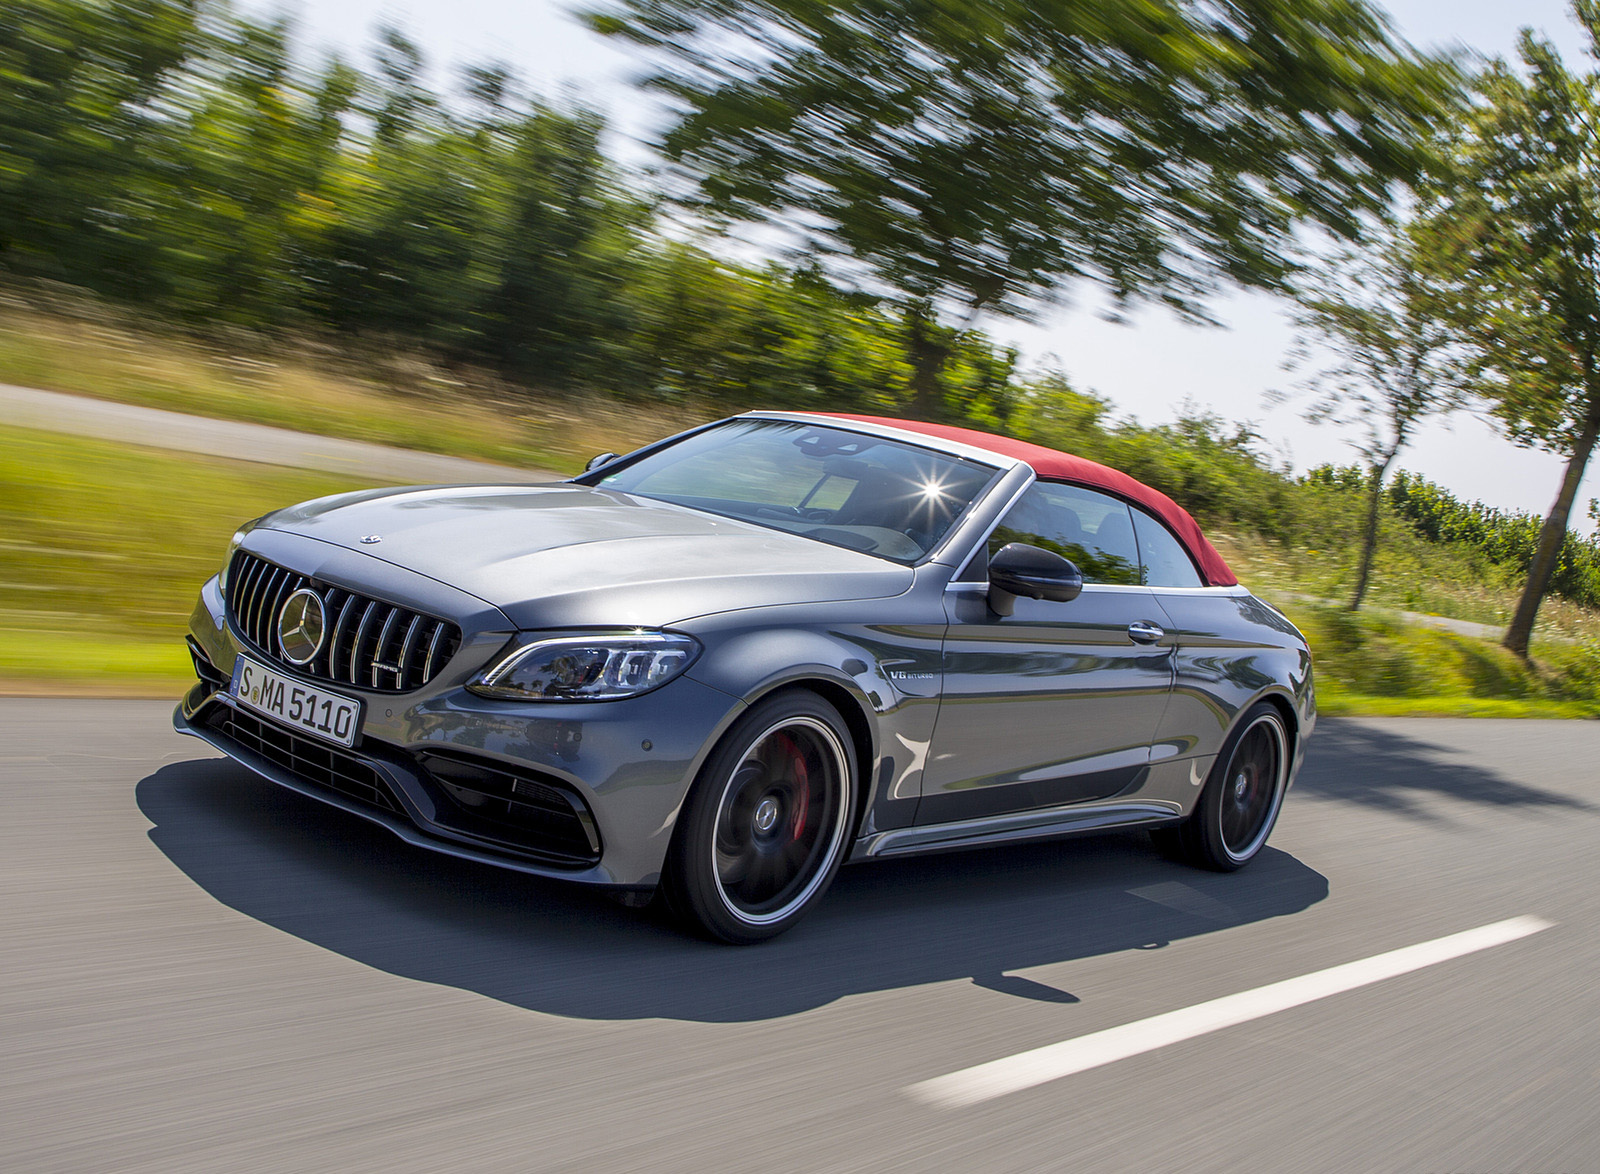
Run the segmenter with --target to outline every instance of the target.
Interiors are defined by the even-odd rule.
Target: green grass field
[[[0,689],[10,693],[74,691],[114,695],[174,695],[192,676],[182,638],[197,589],[217,569],[235,526],[280,505],[368,484],[332,475],[200,457],[0,426]]]
[[[1320,711],[1332,715],[1538,717],[1584,717],[1600,715],[1600,647],[1592,643],[1551,639],[1535,642],[1533,664],[1523,662],[1494,642],[1406,623],[1392,612],[1368,610],[1356,614],[1341,608],[1290,603],[1284,609],[1306,635],[1312,647]]]

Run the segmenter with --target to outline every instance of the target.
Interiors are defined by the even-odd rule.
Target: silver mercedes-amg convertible
[[[173,721],[271,781],[378,823],[415,845],[516,870],[606,887],[632,904],[657,896],[690,927],[728,942],[751,943],[783,932],[820,900],[841,863],[1119,828],[1146,827],[1165,850],[1207,869],[1237,870],[1266,844],[1316,718],[1309,651],[1296,627],[1241,586],[1183,508],[1126,474],[1052,450],[966,429],[864,417],[758,411],[679,434],[625,456],[605,454],[573,481],[546,485],[431,486],[350,493],[285,508],[239,528],[220,573],[203,586],[187,640],[199,679]]]

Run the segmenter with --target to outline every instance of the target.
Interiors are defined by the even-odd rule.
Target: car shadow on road
[[[1295,792],[1377,808],[1388,813],[1438,821],[1444,813],[1432,800],[1444,798],[1479,806],[1535,810],[1596,812],[1595,805],[1569,795],[1516,781],[1476,762],[1469,751],[1448,742],[1448,725],[1439,722],[1437,739],[1416,737],[1419,722],[1398,723],[1327,719],[1319,723],[1296,781]],[[1537,737],[1539,723],[1516,723],[1517,737]]]
[[[540,1012],[600,1020],[658,1018],[740,1023],[793,1014],[855,994],[963,979],[1014,997],[1069,1004],[1076,996],[1010,971],[1136,948],[1159,948],[1174,940],[1303,911],[1328,895],[1327,879],[1287,854],[1269,849],[1248,870],[1228,876],[1198,872],[1162,859],[1142,834],[1124,834],[844,868],[822,906],[791,933],[758,947],[738,950],[689,938],[651,915],[631,912],[593,892],[417,849],[372,824],[267,783],[227,760],[209,759],[166,765],[137,784],[137,804],[154,825],[149,837],[172,862],[212,897],[249,917],[366,965],[407,978],[459,988]]]

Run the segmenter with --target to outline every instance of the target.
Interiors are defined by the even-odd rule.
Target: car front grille
[[[235,554],[228,573],[227,610],[235,628],[257,652],[290,669],[317,678],[373,691],[398,693],[414,691],[432,680],[459,648],[462,636],[456,625],[312,579],[240,550]],[[298,666],[284,656],[276,639],[279,610],[295,591],[308,587],[322,599],[326,631],[320,647],[311,662]]]
[[[363,803],[386,811],[400,813],[402,809],[389,786],[376,770],[356,756],[298,735],[273,723],[220,703],[208,717],[209,724],[247,749],[301,778]]]

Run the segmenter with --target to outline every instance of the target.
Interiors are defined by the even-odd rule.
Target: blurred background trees
[[[1359,610],[1368,589],[1378,538],[1384,483],[1393,463],[1427,417],[1459,407],[1466,399],[1468,350],[1456,341],[1456,333],[1443,318],[1435,293],[1420,272],[1418,246],[1408,224],[1377,217],[1357,245],[1301,269],[1291,283],[1299,304],[1294,318],[1301,335],[1297,350],[1302,361],[1319,354],[1329,357],[1304,383],[1315,398],[1306,416],[1314,422],[1332,422],[1356,427],[1355,447],[1367,471],[1365,516],[1350,610]]]
[[[915,390],[909,413],[926,419],[945,415],[942,375],[954,339],[984,312],[1026,317],[1043,301],[1081,282],[1099,286],[1117,305],[1156,300],[1198,319],[1218,284],[1277,289],[1286,274],[1296,224],[1351,237],[1362,214],[1387,207],[1393,183],[1417,178],[1427,128],[1452,102],[1458,81],[1450,61],[1416,54],[1391,36],[1383,16],[1360,0],[1268,0],[1214,5],[1175,0],[619,0],[588,18],[596,30],[641,45],[654,70],[643,83],[664,95],[677,113],[659,148],[690,180],[686,203],[716,217],[775,226],[842,280],[896,308]]]
[[[1566,457],[1564,475],[1530,563],[1528,578],[1504,643],[1525,657],[1540,602],[1559,564],[1580,482],[1600,434],[1600,73],[1571,73],[1551,44],[1525,29],[1520,44],[1523,71],[1495,60],[1476,78],[1474,100],[1442,138],[1443,166],[1427,191],[1421,224],[1439,308],[1472,346],[1477,388],[1506,434],[1519,444],[1540,447]],[[1600,3],[1574,0],[1574,13],[1600,51]]]
[[[894,323],[869,300],[840,294],[814,269],[736,262],[659,226],[654,195],[606,159],[598,114],[527,94],[510,68],[486,63],[463,71],[456,89],[442,94],[426,86],[424,53],[395,28],[379,29],[370,72],[333,58],[305,67],[283,21],[256,21],[204,0],[21,0],[0,20],[0,278],[60,283],[121,301],[169,322],[330,339],[357,350],[403,350],[490,371],[512,384],[552,392],[604,391],[634,397],[894,409],[908,382]],[[998,419],[1016,356],[977,334],[951,343],[951,395],[979,418]]]
[[[714,394],[730,402],[854,406],[1003,423],[1016,359],[973,326],[981,313],[1024,315],[1078,280],[1100,285],[1117,304],[1157,299],[1196,317],[1220,281],[1274,287],[1285,273],[1291,227],[1308,222],[1342,235],[1418,168],[1422,127],[1450,102],[1456,81],[1449,63],[1413,54],[1361,0],[1259,0],[1243,5],[984,1],[953,6],[882,0],[703,3],[699,0],[627,0],[595,24],[650,46],[667,66],[657,79],[681,110],[664,146],[697,180],[682,217],[657,215],[658,196],[605,158],[597,113],[528,94],[508,67],[488,62],[466,69],[446,93],[428,87],[424,51],[395,28],[379,29],[369,69],[297,57],[286,22],[242,17],[216,0],[16,0],[0,28],[0,265],[6,275],[78,285],[176,321],[333,336],[361,346],[401,344],[547,390],[602,389],[637,395]],[[729,217],[798,226],[801,256],[770,266],[705,234]]]
[[[1594,77],[1571,74],[1537,38],[1525,39],[1521,67],[1490,63],[1463,100],[1457,64],[1413,52],[1363,0],[1042,0],[618,0],[590,19],[603,31],[639,44],[674,112],[662,145],[675,167],[659,178],[625,172],[607,157],[602,117],[578,103],[533,94],[508,66],[483,61],[434,86],[423,50],[396,28],[379,29],[368,63],[306,58],[285,22],[241,17],[219,0],[10,0],[0,21],[0,288],[23,302],[50,289],[86,290],[143,321],[265,350],[306,340],[352,364],[407,354],[504,397],[601,395],[708,415],[760,406],[941,416],[1067,448],[1118,466],[1180,500],[1210,525],[1353,553],[1383,532],[1469,549],[1487,565],[1529,575],[1524,605],[1535,609],[1546,585],[1589,606],[1600,604],[1600,544],[1568,532],[1572,499],[1600,420],[1600,262]],[[1153,300],[1200,321],[1218,287],[1283,288],[1300,244],[1352,238],[1413,182],[1433,312],[1473,354],[1472,383],[1515,438],[1570,458],[1558,506],[1544,522],[1459,501],[1414,477],[1382,478],[1415,413],[1383,392],[1366,404],[1393,429],[1366,467],[1288,475],[1251,430],[1194,408],[1155,428],[1115,418],[1111,405],[1051,372],[1028,372],[978,324],[1081,293],[1117,308]],[[1324,333],[1393,365],[1439,323],[1395,314],[1375,334],[1309,286],[1304,304]],[[1363,596],[1359,568],[1337,588]],[[1512,625],[1524,651],[1531,609]],[[1595,28],[1594,0],[1579,0],[1580,17]],[[1357,274],[1343,292],[1379,289]]]
[[[90,4],[75,0],[9,0],[0,27],[0,263],[14,271],[73,281],[93,275],[99,287],[130,278],[145,258],[108,250],[116,229],[113,206],[149,173],[152,148],[162,129],[156,102],[196,48],[198,37],[196,6],[191,0],[120,0],[116,3]]]

